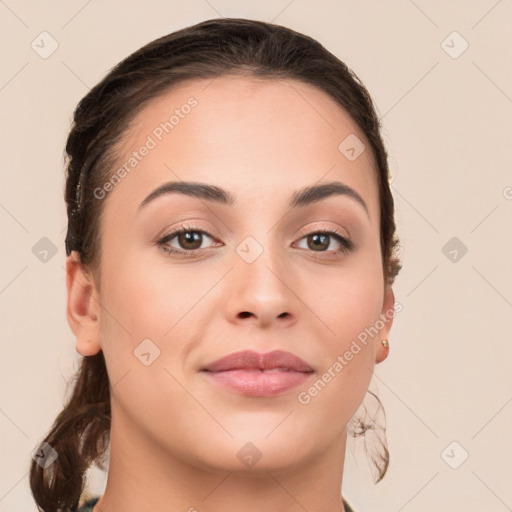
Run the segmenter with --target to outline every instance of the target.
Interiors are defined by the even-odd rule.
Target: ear
[[[100,313],[99,298],[95,283],[91,273],[86,270],[80,261],[80,256],[77,251],[73,251],[66,259],[67,314],[68,323],[76,337],[76,351],[83,356],[87,356],[94,355],[101,350],[101,346],[99,332],[99,318]]]
[[[376,363],[379,363],[386,359],[389,353],[389,349],[385,348],[382,344],[382,339],[388,339],[395,314],[395,309],[394,305],[395,301],[394,293],[391,287],[386,285],[384,293],[384,297],[382,309],[380,314],[380,318],[384,324],[383,328],[379,331],[378,338],[375,340],[376,344],[375,351],[376,349]]]

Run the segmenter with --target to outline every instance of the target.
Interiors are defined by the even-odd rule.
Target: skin
[[[94,510],[107,512],[151,510],[202,511],[344,511],[340,495],[348,424],[366,394],[375,364],[385,359],[388,352],[380,342],[390,334],[391,319],[309,403],[301,405],[296,395],[310,387],[351,345],[356,336],[393,309],[393,290],[384,284],[379,237],[379,207],[374,158],[369,148],[351,162],[337,149],[341,141],[353,133],[370,148],[362,132],[344,110],[320,89],[293,81],[227,76],[213,80],[187,82],[147,104],[134,120],[119,149],[120,166],[170,114],[194,96],[199,104],[106,196],[101,224],[102,246],[99,274],[87,272],[74,252],[67,260],[68,320],[75,335],[77,352],[86,357],[103,350],[111,384],[112,417],[110,463],[106,490]],[[312,365],[316,372],[306,384],[273,398],[249,397],[214,386],[198,369],[220,357],[245,348],[265,352],[278,348],[294,353]],[[176,193],[160,196],[138,212],[139,204],[160,184],[178,180],[203,182],[225,188],[238,199],[233,207]],[[289,209],[288,199],[298,188],[337,180],[353,188],[364,199],[369,212],[347,195],[332,196],[307,206]],[[196,256],[168,255],[155,241],[185,221],[207,232]],[[344,255],[334,237],[318,250],[308,247],[308,235],[334,227],[354,242],[354,249]],[[264,252],[249,264],[235,250],[248,235],[255,239]],[[160,350],[160,356],[146,367],[133,352],[148,337]],[[247,468],[236,454],[249,441],[263,454],[256,464]],[[188,248],[176,238],[166,244],[179,251]]]

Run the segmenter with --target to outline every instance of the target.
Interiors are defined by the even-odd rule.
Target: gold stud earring
[[[383,346],[385,347],[383,348],[389,349],[389,343],[387,339],[384,339],[381,341]]]

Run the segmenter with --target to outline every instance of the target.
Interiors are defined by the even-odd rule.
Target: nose
[[[267,328],[276,327],[280,328],[289,327],[297,322],[300,311],[301,302],[299,297],[300,293],[297,289],[297,280],[292,268],[286,261],[286,255],[266,248],[251,262],[251,258],[246,258],[244,251],[246,247],[243,243],[238,246],[233,259],[234,267],[228,275],[228,298],[225,305],[226,313],[230,322],[252,324],[261,328]],[[249,251],[254,249],[248,241]]]

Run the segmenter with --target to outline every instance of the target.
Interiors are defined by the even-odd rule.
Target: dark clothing
[[[87,501],[79,508],[77,512],[92,512],[93,508],[99,500],[99,497],[97,497]]]

